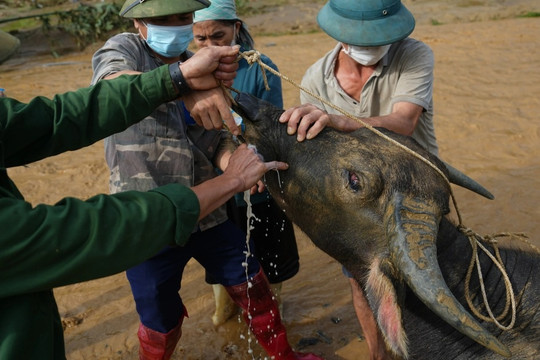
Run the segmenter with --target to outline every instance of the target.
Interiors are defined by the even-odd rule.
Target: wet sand
[[[464,224],[483,235],[504,231],[528,233],[533,244],[540,246],[540,209],[540,97],[540,18],[512,18],[493,20],[480,16],[469,18],[469,8],[464,8],[461,19],[450,18],[454,11],[435,12],[432,4],[439,4],[439,10],[444,10],[442,2],[412,1],[415,16],[420,19],[412,36],[429,44],[435,53],[435,125],[442,158],[486,186],[496,197],[490,201],[461,189],[454,189]],[[298,275],[283,285],[284,317],[291,343],[299,349],[316,353],[328,359],[366,359],[365,346],[353,310],[347,281],[341,273],[341,266],[317,248],[298,230],[301,269]],[[123,273],[110,277],[55,289],[60,312],[66,324],[65,336],[67,359],[137,359],[137,333],[138,320],[127,281]],[[87,197],[108,191],[108,173],[103,157],[103,146],[100,142],[85,149],[68,153],[20,168],[10,169],[9,173],[30,202],[51,204],[65,196]],[[248,342],[240,337],[247,336],[246,327],[235,319],[218,328],[213,327],[210,318],[214,308],[211,287],[205,284],[202,268],[195,262],[191,262],[185,272],[181,293],[190,315],[183,325],[183,336],[172,359],[250,359]],[[19,59],[0,66],[0,86],[6,88],[9,96],[25,101],[37,95],[48,96],[88,85],[91,77],[90,58],[95,47],[57,59],[47,56]],[[256,36],[257,48],[271,58],[285,75],[298,82],[309,65],[333,47],[334,41],[321,32],[306,35]],[[298,89],[284,82],[285,107],[298,104]],[[431,25],[432,13],[444,13],[449,18],[441,25]],[[265,355],[258,345],[252,345],[254,358]],[[538,5],[533,1],[518,4],[532,11]]]

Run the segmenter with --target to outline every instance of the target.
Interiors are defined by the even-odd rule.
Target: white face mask
[[[387,45],[372,47],[365,47],[352,45],[348,45],[347,50],[342,44],[343,48],[342,51],[352,58],[354,60],[362,65],[367,66],[373,65],[380,61],[388,51],[391,45],[392,44]]]

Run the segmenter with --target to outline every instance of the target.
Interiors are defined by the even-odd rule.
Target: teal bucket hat
[[[210,6],[210,1],[206,0],[126,0],[120,11],[120,16],[128,18],[143,18],[163,16],[188,13]]]
[[[414,30],[415,20],[412,14],[402,4],[400,0],[329,0],[318,13],[317,20],[320,27],[331,37],[343,43],[359,46],[380,46],[390,44],[406,38]]]
[[[236,11],[236,5],[234,0],[211,0],[211,5],[204,9],[196,11],[193,18],[193,23],[210,20],[239,20]]]

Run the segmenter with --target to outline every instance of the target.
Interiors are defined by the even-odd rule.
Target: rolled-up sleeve
[[[403,102],[408,102],[416,104],[427,110],[432,106],[433,88],[434,77],[433,73],[434,67],[434,56],[432,50],[427,46],[420,42],[415,42],[408,47],[406,55],[402,56],[399,74],[399,79],[396,84],[392,99],[392,103]]]

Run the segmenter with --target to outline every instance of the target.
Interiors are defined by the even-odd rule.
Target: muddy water
[[[540,245],[540,209],[540,97],[540,19],[533,18],[436,25],[420,24],[412,35],[431,46],[435,54],[435,119],[441,157],[485,185],[497,198],[490,201],[460,189],[454,189],[464,224],[483,234],[505,231],[527,232],[535,245]],[[301,272],[283,285],[284,317],[291,343],[305,351],[314,352],[328,359],[366,359],[365,344],[359,340],[360,331],[353,313],[348,285],[337,263],[316,248],[298,231]],[[138,321],[128,284],[122,273],[114,276],[61,288],[55,290],[60,312],[66,322],[65,338],[68,359],[137,359],[136,329]],[[107,191],[107,174],[101,142],[87,148],[55,157],[21,168],[11,169],[10,173],[29,201],[53,203],[64,196],[86,197]],[[202,268],[193,261],[186,269],[181,291],[190,315],[185,322],[182,338],[173,359],[247,359],[246,327],[235,319],[216,329],[209,320],[213,310],[212,288],[205,284]],[[8,95],[24,101],[38,95],[47,96],[88,85],[91,75],[91,49],[84,53],[65,56],[57,60],[47,57],[23,59],[0,66],[0,86],[6,88]],[[259,50],[270,56],[284,74],[298,82],[307,67],[334,45],[324,34],[256,38]],[[284,83],[285,103],[287,107],[298,103],[298,89]],[[254,345],[255,356],[263,355],[261,349]]]

